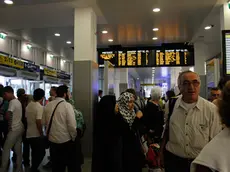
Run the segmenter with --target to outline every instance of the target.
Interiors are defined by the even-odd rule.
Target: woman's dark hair
[[[65,85],[60,86],[58,87],[56,92],[57,96],[57,97],[61,97],[61,98],[65,96],[63,95],[68,93],[68,87]]]
[[[175,97],[175,95],[174,91],[170,90],[166,92],[166,95],[168,100],[172,98],[173,97]]]
[[[133,94],[135,99],[137,99],[137,95],[135,90],[131,88],[129,89],[128,89],[124,92],[127,92]]]
[[[222,99],[219,100],[219,113],[223,124],[224,124],[228,127],[230,127],[230,108],[229,104],[230,100],[230,82],[229,80],[223,88],[222,93]]]
[[[34,101],[38,101],[42,99],[45,95],[45,93],[43,89],[37,88],[39,89],[34,90],[33,97]]]
[[[219,82],[218,84],[218,88],[221,90],[223,90],[225,85],[230,79],[229,77],[222,77]]]
[[[4,87],[1,83],[0,85],[0,97],[3,97],[3,91]]]

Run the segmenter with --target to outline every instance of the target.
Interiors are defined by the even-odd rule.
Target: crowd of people
[[[162,92],[160,87],[154,86],[151,92],[151,96],[145,104],[145,100],[136,95],[135,90],[129,89],[122,93],[117,101],[114,95],[108,95],[101,98],[99,104],[97,114],[95,121],[95,141],[93,157],[93,171],[136,172],[141,172],[143,168],[148,168],[152,172],[158,171],[173,172],[226,172],[230,171],[229,161],[228,160],[229,152],[225,150],[225,146],[229,143],[229,117],[230,110],[228,105],[230,100],[230,82],[226,79],[222,79],[217,88],[212,88],[211,93],[211,98],[207,100],[199,96],[201,83],[199,75],[194,72],[188,71],[183,71],[178,78],[178,85],[180,92],[177,96],[173,91],[168,91],[166,95],[165,104],[162,103]]]
[[[99,89],[98,96],[98,102],[94,118],[93,137],[92,171],[95,172],[142,172],[142,168],[148,168],[150,172],[160,171],[171,172],[228,172],[230,169],[228,158],[230,152],[225,147],[230,143],[229,136],[230,119],[229,116],[230,110],[229,106],[230,96],[230,81],[225,78],[221,80],[217,88],[212,88],[209,100],[207,100],[199,96],[201,83],[199,75],[190,71],[183,71],[178,78],[178,85],[180,92],[177,96],[172,89],[166,93],[166,98],[162,98],[162,91],[160,87],[154,86],[151,91],[151,96],[147,101],[143,98],[137,95],[135,89],[128,89],[120,95],[118,99],[113,95],[102,96],[103,92]],[[81,172],[81,167],[84,162],[83,154],[81,150],[81,138],[83,137],[86,127],[82,113],[75,108],[74,101],[71,97],[67,86],[52,87],[50,91],[50,97],[48,101],[44,101],[45,91],[39,88],[34,91],[33,95],[27,95],[24,89],[18,89],[16,98],[13,88],[9,86],[4,87],[0,84],[0,154],[2,158],[0,172],[7,172],[10,161],[10,151],[14,151],[12,159],[16,172],[19,172],[22,168],[22,162],[25,167],[31,166],[31,172],[39,172],[39,167],[46,153],[45,149],[49,149],[49,162],[43,167],[51,168],[53,172],[64,172],[67,167],[69,172]],[[30,150],[32,155],[30,160]]]
[[[83,135],[86,128],[83,116],[81,112],[75,108],[74,102],[71,98],[67,85],[63,85],[58,87],[52,87],[50,91],[50,97],[48,101],[45,101],[45,94],[44,90],[39,88],[34,91],[33,95],[27,95],[24,89],[19,89],[17,92],[17,99],[14,93],[13,87],[8,86],[3,87],[1,84],[0,86],[0,144],[1,166],[0,171],[4,172],[8,171],[10,160],[10,152],[13,151],[13,155],[12,159],[14,166],[16,172],[20,172],[22,169],[22,162],[25,167],[30,167],[31,163],[31,172],[39,172],[39,167],[46,153],[45,149],[49,149],[50,155],[49,162],[44,167],[53,169],[51,171],[65,172],[67,167],[69,172],[81,172],[81,166],[83,163],[83,155],[81,151],[81,142],[80,140]],[[31,162],[30,159],[30,149],[31,151]]]

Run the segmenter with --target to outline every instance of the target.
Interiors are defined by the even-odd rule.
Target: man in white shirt
[[[41,136],[43,136],[42,124],[43,108],[42,104],[45,94],[44,90],[43,90],[39,88],[35,90],[34,91],[33,97],[34,101],[30,102],[26,108],[27,129],[26,136],[27,139],[32,151],[32,166],[31,168],[32,172],[39,172],[38,168],[43,159],[45,155],[45,151],[44,144],[41,142],[44,141]]]
[[[195,159],[206,144],[217,134],[221,131],[221,126],[219,117],[217,109],[215,105],[199,96],[200,88],[200,80],[199,75],[193,72],[189,71],[185,71],[180,74],[178,80],[178,84],[180,91],[182,95],[178,97],[175,103],[171,116],[168,117],[168,121],[161,149],[161,157],[164,153],[164,160],[165,172],[189,172],[191,162]]]
[[[13,88],[9,86],[5,86],[7,87],[4,87],[4,100],[5,98],[9,102],[9,106],[6,115],[6,120],[8,120],[8,132],[6,140],[3,148],[2,163],[1,172],[5,172],[7,170],[9,158],[10,156],[10,151],[14,146],[14,149],[17,155],[17,159],[16,166],[17,164],[16,172],[18,172],[21,170],[22,156],[22,136],[24,131],[24,127],[21,120],[22,118],[22,106],[20,102],[15,97]]]
[[[48,129],[51,121],[52,121],[49,134],[48,132],[48,138],[51,143],[50,147],[51,151],[52,167],[52,171],[64,172],[67,166],[69,172],[78,172],[77,165],[78,165],[77,160],[76,150],[76,146],[74,142],[77,135],[75,115],[72,105],[65,100],[68,99],[68,87],[64,85],[57,88],[57,95],[56,99],[47,104],[44,110],[44,116],[47,130]],[[53,113],[53,121],[51,117]]]

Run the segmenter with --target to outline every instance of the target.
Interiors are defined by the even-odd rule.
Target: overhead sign
[[[36,65],[31,63],[24,62],[24,70],[26,70],[30,72],[39,72],[40,70],[39,66]]]
[[[181,49],[157,49],[159,50],[151,49],[146,49],[138,50],[129,48],[129,50],[107,51],[98,51],[98,62],[99,66],[103,65],[105,60],[107,60],[111,62],[114,66],[114,67],[121,68],[142,67],[160,67],[185,66],[193,66],[194,64],[194,53],[193,49],[189,49],[191,50],[185,48]]]
[[[57,71],[54,69],[44,68],[44,75],[48,76],[57,77]]]
[[[2,65],[18,69],[24,69],[24,62],[13,58],[11,57],[0,55],[0,65]]]
[[[57,74],[57,78],[66,80],[70,80],[70,74],[68,74],[62,71],[58,71]]]
[[[194,65],[194,56],[192,52],[190,52],[186,49],[170,49],[168,50],[157,50],[156,53],[156,66],[169,66],[167,67],[174,66],[190,66]]]

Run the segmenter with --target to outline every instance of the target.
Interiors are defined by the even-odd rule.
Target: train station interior
[[[117,101],[121,94],[128,89],[134,89],[137,95],[146,100],[151,96],[153,87],[157,86],[161,87],[161,97],[165,97],[168,90],[173,90],[177,96],[180,92],[178,85],[178,78],[181,72],[189,70],[199,75],[200,81],[200,96],[209,101],[212,88],[217,87],[221,78],[230,76],[230,0],[173,0],[82,0],[1,0],[0,5],[0,84],[12,87],[16,96],[18,89],[23,88],[28,95],[33,95],[35,89],[42,88],[45,92],[45,101],[49,100],[51,88],[67,85],[77,108],[82,112],[87,127],[84,136],[81,140],[82,150],[85,159],[82,172],[93,172],[92,166],[94,131],[94,122],[95,111],[98,101],[98,90],[102,91],[103,96],[115,95]],[[46,149],[46,155],[39,168],[40,172],[53,171],[43,167],[49,160],[50,152]],[[11,162],[9,172],[14,171],[14,166]],[[147,168],[142,169],[147,172]]]

